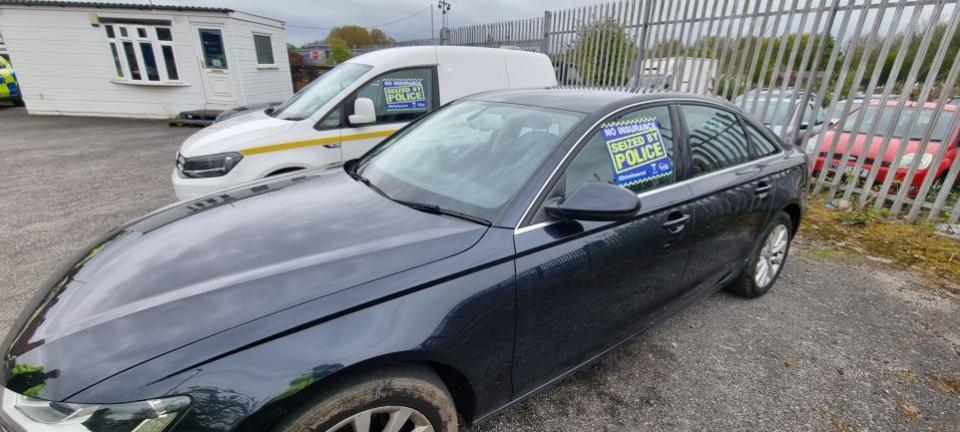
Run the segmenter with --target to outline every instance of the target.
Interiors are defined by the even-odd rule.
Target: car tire
[[[789,215],[783,212],[779,212],[774,219],[763,232],[747,266],[735,281],[727,287],[729,291],[748,298],[755,298],[764,295],[776,282],[782,270],[788,256],[793,235],[792,229],[793,224]]]
[[[290,415],[285,422],[273,430],[287,432],[378,432],[390,430],[391,422],[405,422],[395,430],[431,430],[435,432],[456,432],[458,428],[458,415],[449,392],[443,382],[430,369],[414,366],[402,366],[383,370],[363,373],[329,383],[323,391]]]

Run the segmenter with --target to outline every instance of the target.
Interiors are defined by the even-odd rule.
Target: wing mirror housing
[[[376,113],[373,101],[368,98],[357,98],[354,102],[354,114],[352,114],[347,118],[352,125],[368,124],[376,122]]]
[[[546,212],[552,217],[559,219],[571,219],[595,221],[609,221],[629,219],[635,216],[640,208],[640,201],[636,194],[630,191],[608,183],[591,182],[583,185],[577,189],[566,199],[557,198],[547,202],[545,206]]]

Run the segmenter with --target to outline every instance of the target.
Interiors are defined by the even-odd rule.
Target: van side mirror
[[[354,102],[354,114],[351,114],[348,118],[349,122],[354,125],[367,124],[376,122],[376,114],[374,104],[372,100],[368,98],[357,98]]]
[[[628,219],[634,217],[640,209],[640,201],[636,194],[630,191],[608,183],[590,182],[583,185],[576,190],[566,199],[557,198],[547,202],[545,208],[547,214],[554,218],[605,221]]]

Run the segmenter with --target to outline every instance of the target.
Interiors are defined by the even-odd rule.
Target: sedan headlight
[[[3,405],[0,417],[3,421],[10,422],[26,431],[61,432],[85,431],[94,432],[160,432],[165,430],[171,425],[178,415],[184,412],[190,404],[190,398],[181,396],[122,404],[82,404],[46,401],[18,394],[4,389],[2,400]]]
[[[908,169],[913,163],[918,153],[908,153],[903,156],[900,162],[899,167],[904,169]],[[928,168],[931,164],[933,160],[933,155],[928,153],[923,153],[920,162],[918,166],[919,169],[924,169]]]
[[[178,154],[176,162],[178,171],[183,177],[192,178],[200,178],[219,177],[227,174],[242,160],[243,155],[237,152],[228,152],[219,154],[187,158]]]

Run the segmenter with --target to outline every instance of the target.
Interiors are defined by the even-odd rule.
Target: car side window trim
[[[746,116],[741,113],[731,110],[721,105],[715,105],[696,100],[694,101],[685,101],[675,104],[675,108],[679,113],[680,105],[696,105],[703,106],[723,111],[737,119],[742,131],[746,137],[750,156],[758,159],[752,159],[751,162],[764,158],[781,155],[787,151],[779,140],[774,138],[774,135],[765,127],[760,127],[757,123],[752,121]],[[764,157],[759,157],[752,140],[747,130],[747,126],[751,126],[765,137],[776,145],[778,152]],[[688,155],[690,154],[689,141],[689,129],[682,115],[678,115],[679,119],[683,128],[681,145],[685,147]],[[735,167],[741,167],[747,163],[732,166]],[[692,175],[692,166],[689,172]],[[704,177],[707,175],[696,177],[697,178]]]
[[[533,216],[532,212],[535,208],[539,208],[547,198],[545,194],[548,188],[552,189],[561,178],[565,169],[582,147],[586,145],[593,133],[598,129],[600,125],[628,111],[642,109],[648,106],[654,106],[668,103],[675,99],[667,99],[666,98],[640,102],[627,105],[599,119],[592,125],[577,139],[576,143],[569,148],[559,163],[553,169],[548,177],[540,187],[521,215],[515,227],[515,231],[521,229],[524,225],[529,223],[528,218]]]
[[[431,81],[432,95],[431,102],[433,108],[425,112],[424,115],[428,114],[435,111],[440,108],[439,83],[437,65],[422,65],[399,68],[387,71],[379,74],[359,86],[345,98],[340,102],[339,107],[342,111],[341,120],[341,128],[348,128],[357,127],[350,124],[348,118],[352,111],[352,107],[360,90],[364,89],[367,85],[382,78],[387,75],[405,71],[416,70],[429,69],[431,74]],[[407,123],[413,120],[399,120],[397,121],[390,121],[378,122],[362,125],[365,126],[375,126],[402,123]]]
[[[623,106],[598,120],[579,137],[574,145],[569,148],[564,156],[551,173],[528,204],[514,228],[515,232],[519,231],[526,232],[525,228],[536,225],[538,226],[544,223],[531,224],[529,219],[535,215],[535,210],[539,208],[547,198],[546,193],[554,188],[557,182],[561,179],[566,168],[579,151],[586,145],[593,133],[597,131],[600,125],[628,112],[665,105],[669,107],[674,130],[674,140],[678,141],[679,134],[687,132],[678,130],[682,123],[675,123],[679,120],[679,113],[675,106],[677,102],[686,103],[702,102],[696,99],[688,99],[673,97],[639,102]],[[679,151],[683,161],[682,168],[678,174],[676,183],[653,190],[639,193],[641,197],[651,192],[660,192],[688,182],[690,173],[687,153],[685,149]],[[707,103],[700,103],[706,106],[714,106]],[[679,145],[675,143],[675,151]],[[681,141],[680,145],[684,145]]]
[[[738,170],[754,164],[764,164],[783,157],[785,153],[781,152],[776,154],[728,167],[699,176],[685,179],[670,185],[665,186],[661,188],[645,191],[637,194],[638,198],[642,199],[656,193],[664,192],[677,189],[688,186],[693,183],[707,180],[711,178]],[[514,230],[514,234],[517,235],[552,225],[561,222],[560,220],[551,220],[523,226],[518,225]]]
[[[738,170],[750,165],[768,162],[781,158],[787,152],[777,140],[779,151],[774,154],[728,167],[699,176],[692,177],[687,125],[679,113],[679,105],[700,105],[722,110],[736,117],[741,123],[750,119],[741,119],[741,115],[718,104],[714,104],[695,99],[670,98],[645,101],[625,106],[598,120],[578,138],[577,142],[570,148],[527,206],[514,229],[515,235],[552,225],[559,221],[549,221],[533,223],[529,220],[537,213],[533,210],[540,208],[547,197],[546,192],[554,188],[572,159],[578,153],[601,124],[632,110],[637,110],[662,105],[666,102],[671,108],[671,119],[674,123],[675,151],[679,151],[683,169],[678,174],[678,181],[672,185],[636,194],[640,199],[651,194],[687,186],[695,182]]]

